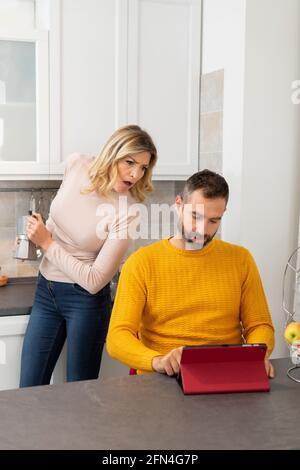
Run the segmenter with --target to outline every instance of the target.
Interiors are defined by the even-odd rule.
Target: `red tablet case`
[[[269,382],[265,368],[264,360],[267,348],[265,344],[244,344],[242,345],[227,345],[197,346],[185,347],[182,352],[181,367],[178,380],[185,394],[225,393],[242,392],[266,392],[270,390]]]

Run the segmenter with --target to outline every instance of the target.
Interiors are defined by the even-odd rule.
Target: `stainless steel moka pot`
[[[27,215],[19,217],[17,220],[17,229],[16,246],[14,258],[19,259],[24,261],[27,260],[37,260],[38,256],[36,245],[32,241],[28,239],[27,235],[27,231],[28,215],[32,215],[32,211],[30,210]]]

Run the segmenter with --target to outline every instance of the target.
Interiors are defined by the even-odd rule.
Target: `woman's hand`
[[[36,245],[40,247],[45,251],[46,251],[52,242],[52,235],[47,229],[44,223],[40,214],[33,212],[32,216],[28,216],[27,227],[27,235],[30,240]]]

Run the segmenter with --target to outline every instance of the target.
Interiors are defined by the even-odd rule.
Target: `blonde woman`
[[[120,211],[120,200],[125,198],[129,208],[133,207],[133,203],[143,201],[146,193],[152,191],[152,171],[157,159],[156,148],[150,136],[139,127],[134,125],[122,127],[111,136],[97,158],[76,154],[69,156],[62,184],[50,207],[49,218],[45,226],[39,213],[29,217],[27,231],[29,238],[44,251],[39,273],[36,293],[23,345],[20,387],[49,384],[52,373],[64,343],[67,337],[67,381],[96,379],[99,373],[102,353],[111,314],[110,281],[117,270],[128,248],[130,241],[128,235],[135,218],[129,211]]]

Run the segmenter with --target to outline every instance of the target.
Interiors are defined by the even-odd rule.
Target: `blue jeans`
[[[103,348],[106,338],[111,312],[110,284],[108,284],[94,296],[77,284],[49,281],[39,274],[34,302],[24,340],[22,353],[20,387],[24,387],[49,384],[54,368],[67,337],[67,381],[89,380],[98,378]]]

